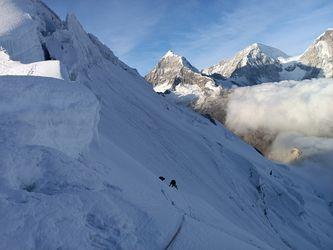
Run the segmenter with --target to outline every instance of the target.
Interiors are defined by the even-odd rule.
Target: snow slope
[[[0,126],[2,143],[0,149],[0,216],[0,249],[159,249],[163,248],[184,249],[330,249],[333,243],[332,234],[333,219],[326,196],[314,192],[313,186],[306,185],[303,178],[288,167],[270,162],[222,126],[188,109],[169,102],[161,96],[156,94],[148,83],[132,69],[121,62],[102,44],[93,36],[85,32],[74,16],[69,16],[66,22],[42,39],[51,57],[61,62],[75,82],[34,76],[0,76],[1,95],[1,121]],[[50,13],[39,21],[52,20],[53,14],[38,1],[0,0],[1,5],[7,8],[16,8],[23,13],[34,17],[36,9],[42,8],[42,13]],[[179,190],[172,189],[158,179],[161,174],[168,180],[176,179]],[[10,57],[25,63],[26,54],[18,54],[6,49]],[[8,35],[14,39],[21,27],[11,29]],[[27,41],[35,35],[20,33]],[[30,63],[38,61],[37,57]]]
[[[25,64],[15,61],[10,60],[8,54],[4,51],[0,51],[0,75],[10,75],[33,76],[39,76],[50,77],[60,79],[64,79],[68,80],[68,74],[66,70],[61,64],[60,61],[55,60],[35,62],[33,63]]]
[[[94,95],[85,87],[79,84],[69,83],[51,78],[22,76],[18,77],[10,76],[6,77],[2,76],[0,79],[0,105],[1,127],[2,131],[1,138],[2,143],[9,144],[15,143],[33,145],[41,145],[54,148],[58,150],[62,151],[71,156],[76,156],[88,146],[93,138],[98,120],[99,103]],[[18,124],[17,128],[14,124]]]

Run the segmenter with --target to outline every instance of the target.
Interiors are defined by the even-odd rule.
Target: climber
[[[159,179],[162,181],[166,180],[165,179],[165,177],[161,176],[159,176]]]
[[[175,180],[174,179],[170,181],[169,187],[173,187],[177,189],[178,189],[177,185]]]

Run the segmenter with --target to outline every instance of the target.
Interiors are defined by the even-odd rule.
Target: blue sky
[[[169,49],[184,56],[195,66],[200,69],[215,64],[224,58],[228,58],[251,43],[260,42],[278,48],[291,55],[301,54],[313,40],[328,28],[333,27],[333,0],[261,0],[122,0],[43,0],[64,19],[68,12],[74,12],[86,30],[95,35],[104,43],[109,46],[118,57],[131,66],[138,69],[142,75],[146,74]]]

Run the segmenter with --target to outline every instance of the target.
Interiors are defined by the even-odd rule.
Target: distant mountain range
[[[159,62],[153,70],[146,75],[146,80],[154,85],[157,90],[173,90],[176,85],[182,84],[197,85],[202,88],[203,84],[210,81],[207,77],[217,84],[228,88],[233,85],[240,86],[246,86],[259,84],[265,82],[277,82],[283,80],[297,80],[326,77],[328,78],[333,77],[333,30],[329,29],[324,33],[318,37],[302,55],[294,57],[289,56],[280,50],[275,48],[258,43],[253,44],[238,53],[232,58],[227,60],[223,60],[215,65],[204,69],[200,72],[188,62],[186,58],[177,55],[169,51]]]
[[[238,87],[251,86],[269,82],[277,82],[287,80],[301,81],[302,80],[316,78],[333,78],[333,29],[328,29],[314,41],[302,55],[291,57],[278,49],[257,43],[251,45],[239,52],[232,58],[228,60],[223,60],[218,64],[199,71],[185,58],[176,54],[171,51],[167,52],[153,69],[146,75],[145,79],[152,84],[156,92],[167,94],[175,100],[189,106],[204,115],[208,115],[224,124],[250,144],[258,148],[265,153],[272,142],[272,138],[267,138],[263,141],[263,131],[251,131],[251,133],[241,134],[234,130],[234,127],[226,123],[227,110],[230,97]]]

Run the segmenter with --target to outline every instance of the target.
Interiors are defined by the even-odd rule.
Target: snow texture
[[[62,23],[40,0],[0,0],[1,12],[0,44],[11,60],[5,59],[8,65],[18,61],[22,64],[38,63],[39,72],[48,72],[49,65],[40,62],[51,58],[60,62],[69,74],[69,82],[51,73],[49,77],[25,74],[8,76],[4,70],[0,79],[0,141],[0,249],[161,249],[166,248],[183,249],[331,249],[333,242],[333,221],[331,204],[322,189],[307,181],[308,176],[287,166],[274,163],[264,158],[255,150],[221,125],[184,107],[178,105],[155,93],[150,85],[134,70],[117,59],[110,50],[95,37],[86,33],[75,17],[71,15]],[[177,179],[178,190],[168,187],[170,179]],[[157,179],[161,174],[167,179],[164,183]],[[46,50],[49,56],[44,58]]]

